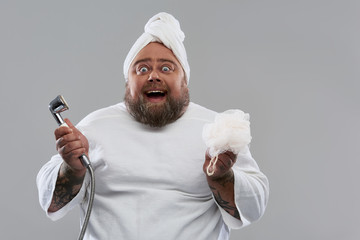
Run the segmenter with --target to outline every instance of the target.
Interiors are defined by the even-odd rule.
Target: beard
[[[139,122],[149,126],[159,128],[174,122],[182,116],[186,109],[189,104],[189,90],[184,86],[181,92],[181,96],[178,98],[173,98],[168,90],[166,96],[166,101],[163,103],[155,103],[147,102],[143,94],[139,94],[139,95],[136,99],[132,98],[129,88],[127,86],[124,100],[128,110],[131,115]],[[148,85],[143,88],[150,87]]]

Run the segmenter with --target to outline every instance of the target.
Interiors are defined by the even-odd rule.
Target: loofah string
[[[214,173],[216,168],[216,164],[218,160],[218,155],[217,155],[213,157],[212,158],[207,168],[207,174],[208,176],[212,176]],[[211,167],[211,172],[210,170]]]

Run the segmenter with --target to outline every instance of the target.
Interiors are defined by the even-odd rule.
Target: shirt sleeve
[[[39,199],[40,204],[41,208],[45,211],[47,216],[52,220],[55,221],[63,217],[72,209],[76,206],[83,201],[86,191],[86,187],[89,177],[87,172],[82,186],[79,192],[72,200],[59,210],[55,212],[48,212],[48,209],[51,203],[53,196],[53,192],[54,192],[59,170],[62,162],[63,161],[60,155],[56,155],[51,158],[51,160],[44,165],[40,170],[37,176],[36,181],[38,189]]]
[[[240,221],[229,214],[223,209],[219,207],[221,213],[224,221],[230,228],[238,229],[248,225],[251,223],[260,219],[264,213],[268,201],[269,193],[269,183],[267,178],[259,169],[258,165],[252,157],[250,151],[248,150],[244,153],[239,153],[237,160],[233,167],[234,177],[234,193],[235,203],[240,215],[241,221]]]

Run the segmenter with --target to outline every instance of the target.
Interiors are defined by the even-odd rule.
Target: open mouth
[[[163,90],[150,90],[145,92],[146,97],[151,101],[160,101],[164,99],[165,99],[167,92]]]

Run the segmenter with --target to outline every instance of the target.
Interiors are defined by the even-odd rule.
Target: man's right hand
[[[88,155],[89,146],[88,141],[84,135],[67,119],[63,121],[65,121],[68,126],[61,126],[55,130],[54,134],[56,139],[56,148],[59,153],[65,162],[75,175],[80,176],[84,176],[86,169],[81,162],[79,158],[84,153]]]

